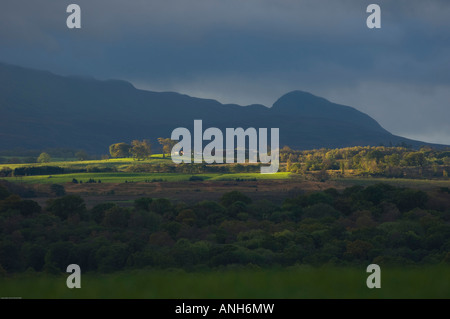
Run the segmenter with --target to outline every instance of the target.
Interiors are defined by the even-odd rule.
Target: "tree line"
[[[435,150],[428,147],[424,147],[419,150],[414,150],[403,147],[386,147],[382,146],[376,147],[353,147],[337,149],[321,149],[302,151],[293,150],[286,146],[280,152],[280,161],[286,163],[286,170],[290,172],[301,174],[305,174],[316,171],[338,171],[340,176],[363,175],[394,177],[442,177],[447,178],[450,170],[450,150]]]
[[[122,142],[113,144],[109,146],[109,151],[112,158],[127,158],[132,157],[138,160],[145,159],[149,158],[151,154],[151,144],[149,140],[141,140],[143,141],[134,140],[129,144]],[[163,158],[167,155],[171,155],[171,150],[176,141],[174,141],[169,138],[164,138],[160,137],[158,140],[162,147],[162,152]]]
[[[32,200],[22,198],[4,186],[0,186],[0,275],[31,270],[55,273],[64,272],[68,264],[77,263],[85,271],[107,272],[146,267],[155,268],[175,267],[190,270],[200,270],[239,265],[252,265],[263,268],[301,264],[316,265],[366,265],[372,263],[383,265],[413,265],[450,263],[450,189],[444,188],[430,193],[408,188],[397,188],[383,183],[366,187],[355,186],[339,191],[332,188],[319,192],[306,193],[285,199],[280,205],[269,200],[255,201],[239,191],[225,192],[218,201],[201,201],[190,204],[159,198],[140,198],[135,200],[132,207],[121,207],[114,203],[100,203],[89,209],[82,198],[76,195],[65,195],[49,200],[44,208]],[[55,185],[54,191],[62,191]]]
[[[0,150],[0,154],[7,154],[8,157],[4,157],[0,156],[0,164],[10,164],[33,163],[47,163],[51,162],[53,158],[61,158],[66,159],[71,158],[75,158],[80,161],[90,159],[88,158],[94,159],[98,158],[89,154],[84,150],[56,149],[51,149],[44,151],[39,151],[33,150],[27,151],[23,150],[1,151]]]

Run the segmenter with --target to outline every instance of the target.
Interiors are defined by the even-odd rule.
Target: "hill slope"
[[[426,144],[396,136],[383,129],[375,120],[351,107],[335,104],[306,92],[296,91],[284,95],[270,108],[260,105],[242,106],[231,104],[224,105],[214,100],[196,98],[172,92],[153,92],[135,89],[129,82],[115,80],[103,81],[82,77],[63,77],[48,72],[29,69],[0,63],[0,149],[9,149],[20,147],[31,149],[40,149],[48,147],[61,147],[80,148],[96,153],[107,153],[108,147],[111,143],[147,138],[153,140],[159,137],[169,137],[173,129],[183,126],[192,129],[194,119],[202,119],[204,128],[215,126],[224,129],[228,127],[276,127],[280,128],[280,146],[288,145],[293,148],[306,149],[326,147],[332,148],[359,145],[397,144],[403,142],[415,146]]]

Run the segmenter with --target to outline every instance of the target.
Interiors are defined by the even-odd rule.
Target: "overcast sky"
[[[200,97],[212,98],[224,103],[251,104],[258,103],[270,106],[282,95],[293,90],[304,90],[338,103],[352,106],[372,116],[385,128],[395,134],[430,142],[450,144],[450,0],[444,0],[243,0],[82,0],[64,1],[58,0],[9,0],[0,4],[0,61],[46,70],[65,75],[90,75],[99,79],[114,78],[128,80],[139,88],[157,91],[174,91]],[[66,25],[66,8],[71,2],[81,6],[81,29],[68,29]],[[368,29],[366,25],[366,8],[372,2],[381,6],[381,29]]]

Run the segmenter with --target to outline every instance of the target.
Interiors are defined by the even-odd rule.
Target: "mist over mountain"
[[[234,104],[222,104],[214,100],[197,98],[173,92],[153,92],[136,89],[133,85],[125,81],[115,80],[102,81],[82,76],[59,76],[46,71],[41,71],[0,63],[0,150],[19,148],[41,149],[53,147],[63,147],[81,149],[98,154],[107,153],[109,144],[120,142],[129,142],[134,139],[150,139],[153,143],[159,137],[170,137],[172,130],[178,127],[186,127],[192,131],[194,118],[203,120],[203,129],[210,127],[217,127],[223,130],[228,127],[280,128],[280,147],[287,145],[294,149],[333,148],[362,145],[394,145],[405,143],[414,147],[433,144],[412,140],[391,134],[380,126],[374,119],[352,107],[336,104],[325,99],[302,91],[294,91],[286,94],[278,99],[271,108],[261,105],[242,106]]]

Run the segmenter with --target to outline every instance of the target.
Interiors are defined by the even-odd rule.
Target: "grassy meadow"
[[[115,172],[88,172],[48,175],[23,176],[11,177],[3,177],[6,181],[36,184],[52,184],[57,183],[61,184],[70,182],[74,179],[85,182],[90,179],[99,180],[103,183],[145,182],[158,181],[162,180],[172,182],[187,181],[194,174],[183,173],[141,173],[127,172],[126,169],[132,165],[141,164],[149,164],[153,165],[164,164],[173,164],[169,157],[163,158],[161,154],[156,154],[145,160],[137,161],[131,158],[118,158],[103,160],[96,160],[74,161],[70,160],[60,161],[55,161],[47,163],[11,164],[4,164],[0,165],[0,170],[7,168],[13,169],[21,167],[34,166],[32,167],[49,166],[57,166],[65,169],[76,170],[94,168],[113,168]],[[195,174],[197,176],[203,178],[203,180],[221,181],[225,180],[246,179],[244,180],[288,179],[291,174],[287,172],[280,172],[273,174],[247,173],[213,173]]]
[[[145,182],[162,181],[176,182],[183,181],[188,181],[194,174],[168,173],[138,173],[116,172],[110,173],[80,173],[49,175],[43,175],[3,178],[7,181],[37,184],[55,184],[53,183],[61,184],[70,182],[74,179],[79,181],[86,182],[90,179],[99,180],[103,183]],[[255,179],[259,180],[272,179],[288,179],[290,174],[285,172],[280,172],[273,174],[245,173],[219,174],[221,173],[199,174],[194,175],[200,177],[206,180],[214,180],[218,181],[240,179]]]
[[[36,167],[45,166],[57,166],[65,168],[85,168],[86,166],[93,165],[104,167],[114,167],[120,169],[126,168],[130,165],[138,163],[141,164],[158,164],[171,163],[170,158],[163,158],[162,154],[154,154],[148,159],[138,161],[132,158],[115,158],[100,160],[88,160],[60,159],[52,160],[51,162],[43,163],[32,163],[10,164],[0,164],[0,170],[5,167],[13,169],[20,167],[32,166]]]

